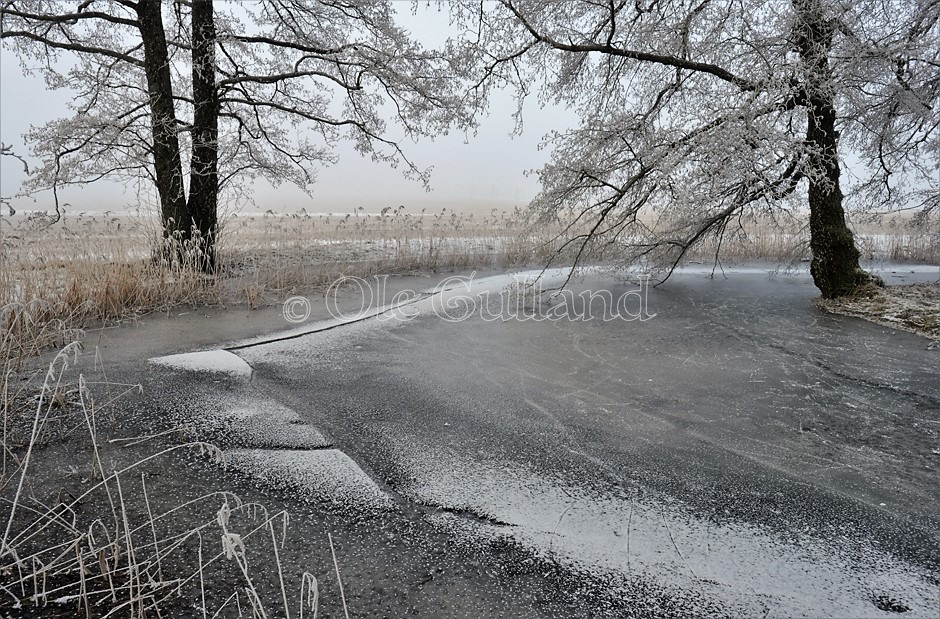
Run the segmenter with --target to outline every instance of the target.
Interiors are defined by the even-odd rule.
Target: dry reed
[[[76,215],[51,226],[42,215],[0,220],[0,355],[20,357],[70,341],[74,331],[92,323],[181,306],[248,304],[252,308],[271,304],[299,291],[326,287],[341,274],[363,276],[445,271],[466,268],[492,268],[569,262],[577,246],[569,246],[568,255],[559,256],[561,226],[531,225],[522,212],[494,212],[485,216],[443,212],[411,214],[401,208],[370,215],[360,211],[343,214],[273,213],[225,217],[219,232],[219,271],[208,277],[194,267],[195,259],[170,264],[154,259],[167,249],[152,218]],[[684,256],[684,261],[739,261],[755,259],[794,263],[809,259],[808,232],[805,221],[797,217],[773,220],[756,217],[733,223],[721,237],[707,236]],[[853,224],[864,259],[940,262],[940,230],[935,222],[917,226],[908,216],[858,216]],[[608,246],[604,252],[589,256],[590,260],[616,261],[617,246]],[[656,222],[668,230],[669,221]]]
[[[72,342],[55,355],[45,371],[31,374],[28,388],[12,394],[15,372],[4,374],[4,466],[0,480],[0,527],[0,610],[6,616],[128,617],[134,619],[184,614],[205,619],[245,612],[254,617],[316,617],[320,598],[318,580],[308,572],[287,580],[280,556],[288,535],[288,512],[268,510],[264,505],[244,502],[229,491],[208,492],[167,508],[166,492],[156,501],[146,482],[151,471],[179,451],[196,451],[220,465],[224,456],[219,449],[202,441],[159,445],[160,435],[105,440],[98,427],[121,400],[121,394],[98,403],[89,382],[72,368],[80,345]],[[49,485],[50,473],[65,462],[70,466],[63,478],[73,480],[56,493]],[[256,573],[276,566],[276,585]],[[127,452],[128,447],[153,444],[150,453]],[[48,440],[57,430],[72,438],[62,450],[65,440]],[[298,585],[299,592],[289,594],[289,584]]]

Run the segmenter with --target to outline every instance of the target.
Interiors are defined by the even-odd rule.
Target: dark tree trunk
[[[140,0],[136,7],[144,50],[144,63],[150,101],[153,150],[156,183],[161,205],[161,216],[166,236],[176,235],[181,240],[188,238],[191,223],[185,197],[179,144],[166,39],[162,18],[162,3],[156,1]]]
[[[208,272],[213,272],[216,266],[215,243],[217,232],[218,170],[218,124],[219,108],[218,93],[215,82],[215,30],[212,0],[192,0],[192,55],[194,118],[192,135],[193,145],[191,164],[188,208],[199,236],[200,266]]]
[[[835,127],[836,115],[832,85],[832,73],[828,57],[832,45],[833,27],[820,0],[794,0],[797,18],[795,31],[796,45],[804,70],[803,83],[808,115],[806,138],[809,155],[809,192],[811,248],[812,252],[811,275],[824,298],[832,298],[851,294],[874,279],[858,265],[860,254],[855,245],[853,234],[846,224],[840,181],[840,167],[838,157],[838,133]]]

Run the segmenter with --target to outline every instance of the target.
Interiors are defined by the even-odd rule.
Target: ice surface
[[[275,337],[261,337],[246,339],[232,344],[232,348],[243,348],[238,354],[251,361],[260,361],[290,351],[300,354],[315,355],[318,350],[328,350],[356,335],[361,335],[370,331],[379,331],[401,323],[401,317],[406,315],[405,322],[424,316],[440,315],[445,308],[461,311],[460,299],[479,299],[482,294],[497,294],[521,283],[531,284],[536,278],[542,291],[562,284],[569,276],[571,269],[562,269],[530,270],[483,277],[463,275],[444,278],[436,287],[416,291],[416,296],[408,302],[371,308],[355,316],[317,321],[281,332]],[[577,270],[574,275],[578,277],[598,272],[596,268],[586,267]],[[301,336],[314,334],[318,334],[316,341]],[[332,331],[339,326],[343,326],[342,331]]]
[[[848,549],[835,540],[808,540],[801,544],[743,522],[705,520],[682,509],[681,503],[660,504],[647,498],[599,496],[514,462],[470,459],[454,451],[400,435],[394,438],[405,478],[413,480],[400,489],[411,500],[471,513],[513,526],[503,532],[542,556],[596,573],[644,574],[681,588],[700,590],[752,616],[838,616],[871,617],[884,616],[868,599],[873,589],[904,599],[916,615],[940,607],[940,593],[927,574],[866,543]],[[487,538],[490,525],[479,523],[480,535]]]
[[[478,324],[445,331],[432,320],[392,333],[395,322],[373,318],[310,336],[239,351],[257,370],[257,382],[307,394],[288,400],[330,409],[331,399],[317,394],[324,386],[350,397],[328,413],[337,419],[329,430],[344,445],[341,407],[349,407],[361,433],[360,411],[376,415],[383,454],[397,472],[389,483],[407,499],[458,515],[433,514],[427,519],[442,527],[456,523],[477,534],[482,553],[494,529],[540,556],[593,574],[648,578],[677,590],[696,591],[726,603],[741,616],[887,616],[872,603],[874,595],[903,600],[915,617],[931,613],[940,603],[935,574],[894,554],[884,538],[851,531],[824,536],[829,529],[807,527],[794,515],[791,529],[772,528],[760,519],[744,520],[694,510],[678,496],[644,491],[644,484],[614,492],[573,479],[551,457],[538,461],[478,447],[474,440],[446,445],[447,431],[424,433],[422,415],[384,415],[374,403],[396,394],[387,389],[399,375],[419,377],[440,407],[441,427],[458,426],[444,410],[451,401],[486,425],[468,424],[470,430],[540,431],[540,437],[589,421],[601,432],[628,424],[607,411],[580,416],[581,405],[648,399],[656,416],[644,409],[636,412],[636,428],[626,435],[668,450],[687,433],[677,430],[669,410],[678,408],[697,449],[707,449],[702,437],[759,468],[794,476],[787,485],[807,500],[806,514],[842,522],[838,501],[813,503],[819,496],[836,495],[824,487],[852,477],[837,468],[893,474],[885,451],[828,442],[828,425],[804,430],[802,419],[847,419],[851,427],[872,424],[866,409],[884,402],[897,415],[902,403],[894,394],[921,388],[909,365],[894,362],[895,337],[829,319],[814,310],[808,300],[815,295],[804,274],[799,286],[769,281],[761,267],[725,270],[750,275],[741,289],[717,280],[709,297],[694,287],[712,267],[692,266],[684,280],[654,297],[661,318],[650,324],[563,323],[568,331],[537,332],[532,323],[506,324]],[[232,453],[231,466],[258,481],[314,504],[336,504],[338,509],[388,505],[391,500],[346,454],[333,450],[269,452],[239,448]],[[572,398],[558,418],[535,402],[520,414],[479,396],[489,390],[509,395],[525,387],[539,394],[557,386],[558,399]],[[541,273],[533,271],[460,281],[433,295],[438,302],[464,295],[504,290]],[[270,418],[292,424],[292,413],[247,401],[223,411],[229,423]],[[729,501],[773,505],[773,494],[752,496],[744,489]],[[422,317],[433,312],[431,289],[409,306]],[[370,470],[382,469],[365,451],[352,454]],[[568,275],[560,270],[543,279],[543,290]],[[736,387],[737,368],[757,387]],[[497,363],[518,347],[520,364]],[[736,402],[748,404],[725,412],[716,401]],[[339,380],[345,376],[386,376],[356,382]],[[858,350],[879,350],[877,365]],[[494,424],[496,417],[520,418],[513,424]],[[533,410],[555,423],[532,422]],[[844,400],[852,413],[833,415]],[[686,336],[698,325],[706,335]]]

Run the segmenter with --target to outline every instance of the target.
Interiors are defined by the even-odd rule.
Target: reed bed
[[[721,236],[710,235],[687,254],[687,259],[699,261],[714,260],[716,255],[723,261],[740,261],[757,260],[776,261],[781,263],[807,261],[811,258],[808,220],[799,217],[775,218],[757,216],[745,218],[728,226]],[[940,260],[940,224],[937,220],[923,221],[898,213],[879,215],[855,213],[849,215],[849,224],[852,229],[863,260],[939,264]]]
[[[218,242],[219,271],[209,277],[185,261],[169,264],[155,258],[167,249],[154,218],[104,215],[73,215],[51,225],[43,215],[0,219],[0,341],[6,342],[0,354],[19,357],[68,343],[72,331],[92,323],[182,306],[247,304],[250,308],[273,304],[289,295],[328,286],[340,275],[406,274],[473,268],[491,268],[571,263],[576,245],[559,254],[561,225],[533,225],[522,212],[493,212],[485,216],[447,212],[409,213],[401,208],[376,213],[311,214],[306,212],[228,216],[222,221]],[[686,254],[683,262],[764,260],[795,264],[810,257],[806,222],[795,217],[784,220],[748,218],[729,226],[721,237],[707,236]],[[937,263],[940,259],[940,226],[935,222],[922,223],[901,215],[859,216],[852,223],[864,259]],[[618,262],[620,247],[611,245],[585,259],[602,262]],[[671,222],[660,220],[648,227],[668,229]]]
[[[99,321],[112,321],[133,315],[185,306],[246,304],[252,308],[271,304],[291,294],[329,286],[340,275],[368,276],[380,273],[436,272],[465,268],[508,266],[546,262],[556,246],[548,229],[534,235],[525,229],[521,217],[497,212],[485,217],[464,216],[443,212],[432,214],[407,214],[400,209],[375,215],[361,213],[230,216],[221,223],[218,247],[219,269],[212,277],[199,272],[196,258],[184,248],[169,248],[169,252],[191,257],[171,264],[153,257],[168,254],[166,242],[152,217],[69,215],[53,225],[44,215],[0,219],[0,342],[6,342],[0,354],[22,357],[69,341],[70,331]]]

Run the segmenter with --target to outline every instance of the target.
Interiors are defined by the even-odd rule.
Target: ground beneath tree
[[[820,307],[830,312],[865,319],[877,324],[920,334],[932,339],[940,340],[940,279],[937,282],[890,286],[873,290],[872,294],[863,296],[818,301]]]

